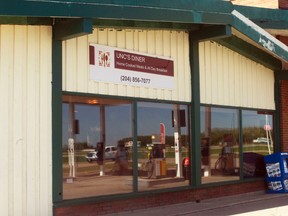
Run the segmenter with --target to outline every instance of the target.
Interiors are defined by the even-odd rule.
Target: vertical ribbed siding
[[[1,190],[0,203],[1,215],[27,215],[31,216],[36,215],[52,215],[52,174],[51,163],[52,159],[51,146],[51,68],[51,45],[52,31],[50,27],[34,26],[0,25],[0,85],[1,103],[2,101],[0,116],[1,142],[1,149],[0,153],[1,163],[0,192]]]
[[[69,40],[63,42],[63,55],[64,59],[63,66],[63,90],[66,91],[112,95],[132,97],[139,97],[143,98],[182,101],[191,101],[191,84],[189,60],[188,34],[182,31],[147,30],[133,29],[111,29],[105,28],[103,29],[94,29],[93,34]],[[89,79],[89,43],[99,44],[150,54],[172,58],[174,62],[175,89],[171,90],[139,87],[117,84],[97,82]]]
[[[201,103],[220,105],[235,106],[265,109],[275,109],[274,94],[274,72],[260,64],[252,61],[239,54],[220,45],[214,42],[201,42],[199,54],[200,56],[200,85]]]

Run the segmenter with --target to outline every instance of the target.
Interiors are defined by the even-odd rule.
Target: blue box
[[[267,176],[266,179],[268,189],[267,192],[270,193],[284,193],[288,192],[288,153],[275,153],[264,157],[264,161],[266,165]]]

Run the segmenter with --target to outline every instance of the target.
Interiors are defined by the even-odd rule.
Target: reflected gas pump
[[[153,169],[151,178],[160,178],[166,176],[167,174],[166,160],[164,156],[165,156],[164,151],[165,153],[165,144],[158,143],[155,143],[151,144],[147,144],[147,147],[149,151],[148,154],[148,159],[152,161],[153,165]]]
[[[165,145],[161,144],[152,144],[151,148],[150,146],[150,151],[151,159],[155,159],[164,158],[164,155]]]

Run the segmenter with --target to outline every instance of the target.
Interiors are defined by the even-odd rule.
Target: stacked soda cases
[[[268,188],[267,192],[270,193],[284,193],[288,192],[288,164],[287,166],[288,160],[288,153],[275,153],[264,157],[264,159],[266,166],[267,175],[266,180]]]

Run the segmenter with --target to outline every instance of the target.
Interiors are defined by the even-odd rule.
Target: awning
[[[236,10],[232,10],[231,14],[233,18],[231,25],[233,27],[253,41],[255,42],[262,47],[265,51],[279,59],[283,61],[288,62],[288,47],[283,43],[276,38],[260,27],[243,15]]]

